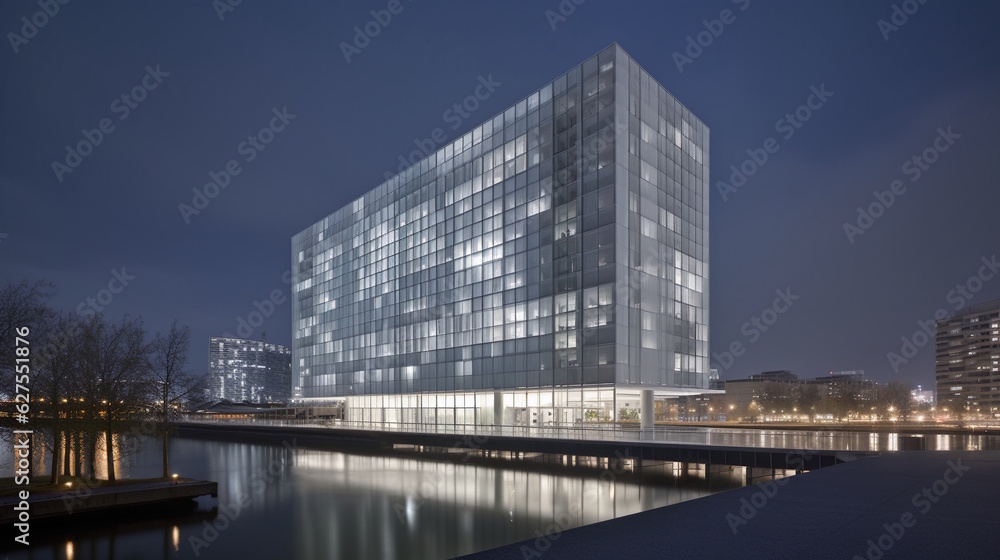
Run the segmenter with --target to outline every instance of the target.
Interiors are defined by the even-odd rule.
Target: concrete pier
[[[193,499],[205,495],[218,496],[218,482],[187,479],[180,479],[170,481],[153,481],[92,488],[67,488],[66,491],[31,492],[28,501],[30,509],[30,519],[35,520],[46,519],[140,507],[161,505],[166,503]],[[17,512],[13,509],[20,502],[16,496],[7,496],[0,499],[0,524],[10,524],[14,522]]]
[[[774,447],[750,447],[688,443],[669,443],[657,441],[619,441],[506,436],[485,434],[479,436],[393,431],[384,431],[332,428],[252,425],[213,423],[182,423],[177,425],[178,433],[185,437],[221,438],[231,441],[264,442],[280,443],[295,440],[298,445],[328,449],[377,451],[399,446],[449,448],[472,451],[486,450],[513,453],[512,457],[520,458],[527,454],[547,454],[620,459],[624,458],[648,461],[744,466],[759,469],[813,470],[852,460],[866,453],[829,450],[809,450]]]
[[[1000,559],[1000,533],[997,529],[1000,505],[1000,451],[930,451],[924,452],[900,452],[862,459],[779,480],[754,485],[613,520],[548,534],[531,540],[463,557],[480,560],[539,558],[601,559],[610,558],[825,558],[852,559],[933,558]]]

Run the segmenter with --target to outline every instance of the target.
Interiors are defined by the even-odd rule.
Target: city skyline
[[[149,15],[124,3],[110,16],[66,6],[26,42],[11,46],[1,63],[12,82],[29,86],[9,90],[2,183],[8,202],[0,213],[0,258],[8,278],[52,279],[60,290],[53,304],[85,314],[102,308],[112,317],[141,314],[154,331],[176,318],[192,326],[192,356],[205,355],[208,336],[223,333],[292,345],[288,238],[378,184],[418,153],[437,150],[581,59],[617,41],[712,129],[712,351],[722,379],[736,379],[764,370],[787,369],[809,377],[833,370],[864,369],[871,378],[934,386],[934,350],[926,344],[907,357],[904,348],[938,314],[999,297],[991,210],[1000,195],[985,188],[998,165],[990,153],[992,133],[1000,119],[995,103],[997,49],[988,49],[996,6],[923,5],[894,30],[878,23],[892,20],[891,4],[852,3],[832,6],[722,2],[716,5],[672,5],[610,11],[588,2],[563,15],[557,3],[485,8],[477,18],[431,12],[408,3],[371,37],[358,35],[384,6],[330,8],[239,6],[222,14],[162,6]],[[21,34],[20,18],[37,10],[32,3],[4,7],[5,30]],[[519,42],[477,40],[503,26],[536,31]],[[97,18],[107,22],[108,45],[88,35]],[[82,56],[107,61],[103,67],[74,72]],[[780,49],[781,39],[796,41],[795,53]],[[960,28],[963,33],[943,35],[941,23]],[[191,44],[170,39],[181,28]],[[314,200],[301,207],[284,203],[289,199]]]

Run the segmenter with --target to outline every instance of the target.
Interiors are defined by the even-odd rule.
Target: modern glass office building
[[[558,426],[626,419],[652,423],[653,398],[708,392],[709,309],[709,129],[622,50],[614,44],[292,238],[294,393],[301,403],[344,399],[349,420],[412,424]]]
[[[267,403],[276,402],[287,403],[291,395],[291,352],[287,347],[262,341],[222,337],[210,337],[210,373],[208,379],[210,398],[236,402]]]

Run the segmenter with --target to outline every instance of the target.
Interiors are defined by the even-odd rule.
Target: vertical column
[[[654,407],[653,390],[649,389],[641,389],[640,410],[640,428],[644,430],[646,429],[653,428],[654,422]]]
[[[495,389],[493,399],[493,413],[494,419],[493,424],[498,427],[502,424],[503,418],[503,392]]]

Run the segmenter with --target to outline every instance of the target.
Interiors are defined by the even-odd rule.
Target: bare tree
[[[912,411],[913,406],[912,401],[912,396],[908,387],[905,383],[898,381],[893,381],[884,386],[878,388],[876,396],[879,407],[891,415],[894,411],[904,422],[908,418]]]
[[[73,391],[79,398],[79,413],[76,424],[80,430],[78,443],[81,450],[80,456],[86,460],[85,468],[79,468],[78,472],[87,471],[91,479],[97,478],[96,463],[98,448],[98,430],[102,421],[100,388],[101,376],[97,368],[99,364],[93,355],[104,327],[104,316],[93,316],[82,323],[78,334],[81,353],[78,373],[73,380]],[[82,452],[85,448],[89,449],[89,453]]]
[[[94,401],[90,409],[98,412],[99,424],[104,430],[109,482],[115,480],[114,435],[130,423],[134,423],[147,409],[151,392],[148,373],[148,347],[141,318],[130,319],[127,315],[117,324],[108,322],[99,314],[88,322],[85,356],[87,375],[92,379],[86,380]],[[96,449],[96,440],[92,443]]]
[[[47,399],[53,438],[52,459],[52,466],[50,474],[50,484],[58,484],[59,479],[60,453],[63,445],[62,436],[70,421],[73,405],[69,402],[74,396],[75,375],[79,370],[80,350],[81,348],[78,335],[79,323],[72,314],[59,313],[46,322],[38,337],[41,359],[37,360],[34,379],[39,392]]]
[[[5,356],[10,356],[13,352],[16,329],[27,326],[32,333],[40,333],[53,314],[46,301],[55,293],[54,285],[48,282],[23,279],[17,282],[8,282],[0,287],[0,353]],[[12,368],[13,364],[6,361],[0,361],[0,369],[5,373]],[[0,393],[5,394],[10,388],[0,386]],[[34,347],[30,347],[33,359],[36,353]],[[29,336],[29,340],[35,339],[35,336]]]
[[[8,282],[0,287],[0,355],[9,356],[13,354],[15,335],[20,327],[28,327],[30,332],[40,331],[51,318],[52,311],[47,305],[47,301],[55,292],[55,286],[49,282],[23,279],[17,282]],[[13,371],[13,360],[1,360],[0,371],[5,377]],[[0,386],[0,396],[10,396],[9,391],[13,385]],[[5,440],[13,435],[10,431],[5,430],[0,433]],[[29,375],[33,376],[36,363],[29,369]],[[33,444],[33,436],[29,435],[29,446]],[[31,467],[29,463],[29,477],[31,474]],[[31,335],[29,342],[35,338]]]
[[[760,404],[764,409],[765,415],[769,412],[783,412],[790,411],[794,400],[793,395],[792,387],[789,383],[773,382],[766,382],[760,396]]]
[[[162,475],[165,479],[170,476],[168,448],[169,423],[176,417],[178,408],[191,398],[201,393],[204,386],[204,378],[192,375],[187,369],[188,355],[190,344],[190,329],[186,326],[179,326],[175,319],[166,335],[158,333],[151,346],[150,358],[152,379],[157,396],[157,418],[160,424],[162,445]]]
[[[5,348],[13,341],[15,329],[27,325],[36,325],[39,319],[43,319],[51,313],[47,305],[47,300],[56,292],[53,283],[42,281],[30,281],[23,279],[18,282],[9,282],[0,288],[0,347]]]
[[[810,421],[814,420],[816,413],[816,406],[820,403],[821,397],[817,386],[813,384],[799,386],[795,396],[795,405],[800,411],[808,415]]]

